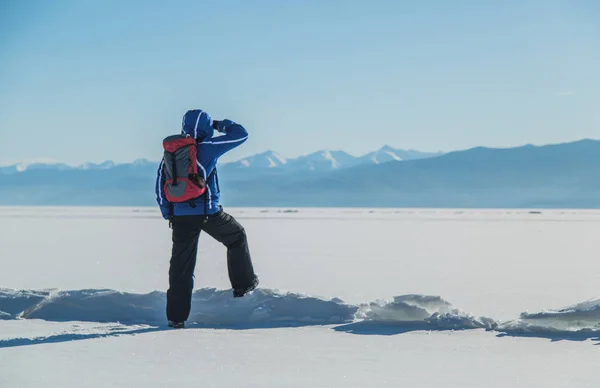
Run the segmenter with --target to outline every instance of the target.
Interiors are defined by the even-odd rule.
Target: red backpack
[[[165,178],[164,191],[167,200],[174,203],[189,202],[192,207],[195,207],[194,199],[203,195],[206,190],[206,182],[198,172],[197,159],[197,144],[194,138],[189,135],[178,134],[167,137],[163,140],[164,156],[163,155],[164,167],[163,173]]]

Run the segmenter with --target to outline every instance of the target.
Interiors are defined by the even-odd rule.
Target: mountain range
[[[340,150],[321,150],[307,155],[294,158],[286,158],[273,151],[269,151],[249,157],[245,158],[230,165],[241,169],[256,168],[262,169],[267,168],[272,168],[293,170],[318,171],[328,171],[355,166],[363,164],[379,164],[391,161],[395,161],[419,159],[438,156],[443,153],[430,153],[413,150],[409,150],[397,149],[387,145],[386,146],[362,156],[356,157]]]
[[[387,146],[363,156],[355,157],[342,151],[320,151],[296,158],[287,158],[271,151],[219,166],[219,175],[223,206],[326,207],[366,207],[545,208],[600,208],[600,141],[586,139],[574,142],[539,146],[527,145],[510,148],[496,148],[480,147],[441,154],[399,150]],[[154,184],[158,162],[141,159],[132,163],[118,164],[110,162],[72,167],[59,164],[20,164],[0,168],[0,205],[74,205],[155,206]]]
[[[379,164],[394,160],[410,160],[438,156],[443,153],[435,153],[398,149],[386,145],[380,149],[358,157],[349,154],[343,151],[322,150],[295,158],[287,158],[273,151],[268,151],[245,158],[235,162],[222,164],[224,168],[231,169],[257,170],[266,169],[275,169],[315,171],[317,172],[328,171],[365,164]],[[72,170],[101,170],[114,168],[118,165],[110,160],[99,164],[87,163],[77,166],[70,166],[63,163],[36,162],[28,163],[18,163],[13,165],[0,167],[0,174],[7,174],[35,170],[57,170],[61,171]],[[146,159],[137,159],[130,164],[134,166],[142,166],[146,164],[158,165],[158,161],[150,161]]]

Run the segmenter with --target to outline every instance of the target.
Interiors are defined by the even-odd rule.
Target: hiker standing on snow
[[[258,286],[258,278],[254,273],[245,230],[232,216],[224,212],[220,203],[220,193],[216,165],[219,157],[245,142],[248,137],[247,131],[240,125],[229,120],[212,120],[208,113],[198,109],[187,111],[183,117],[181,135],[170,136],[164,140],[165,153],[158,169],[155,189],[158,203],[163,217],[171,222],[173,243],[170,263],[166,313],[170,327],[182,328],[190,313],[193,287],[193,279],[200,233],[203,231],[226,246],[228,271],[234,297],[242,297]],[[224,134],[213,138],[214,130]],[[199,192],[203,192],[201,196],[189,199]],[[196,150],[195,161],[190,160]]]

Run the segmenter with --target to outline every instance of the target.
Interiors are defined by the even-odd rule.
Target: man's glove
[[[213,120],[212,126],[214,130],[221,132],[219,128],[220,126],[221,121],[217,120]]]
[[[214,129],[219,132],[224,133],[226,132],[226,128],[232,124],[234,123],[230,120],[224,119],[226,120],[213,120],[213,129]]]

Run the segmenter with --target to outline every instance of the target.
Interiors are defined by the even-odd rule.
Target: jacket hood
[[[194,110],[189,110],[184,114],[182,122],[182,134],[187,134],[198,140],[204,140],[212,138],[214,131],[213,126],[212,128],[213,121],[208,113],[200,109],[196,109]]]

